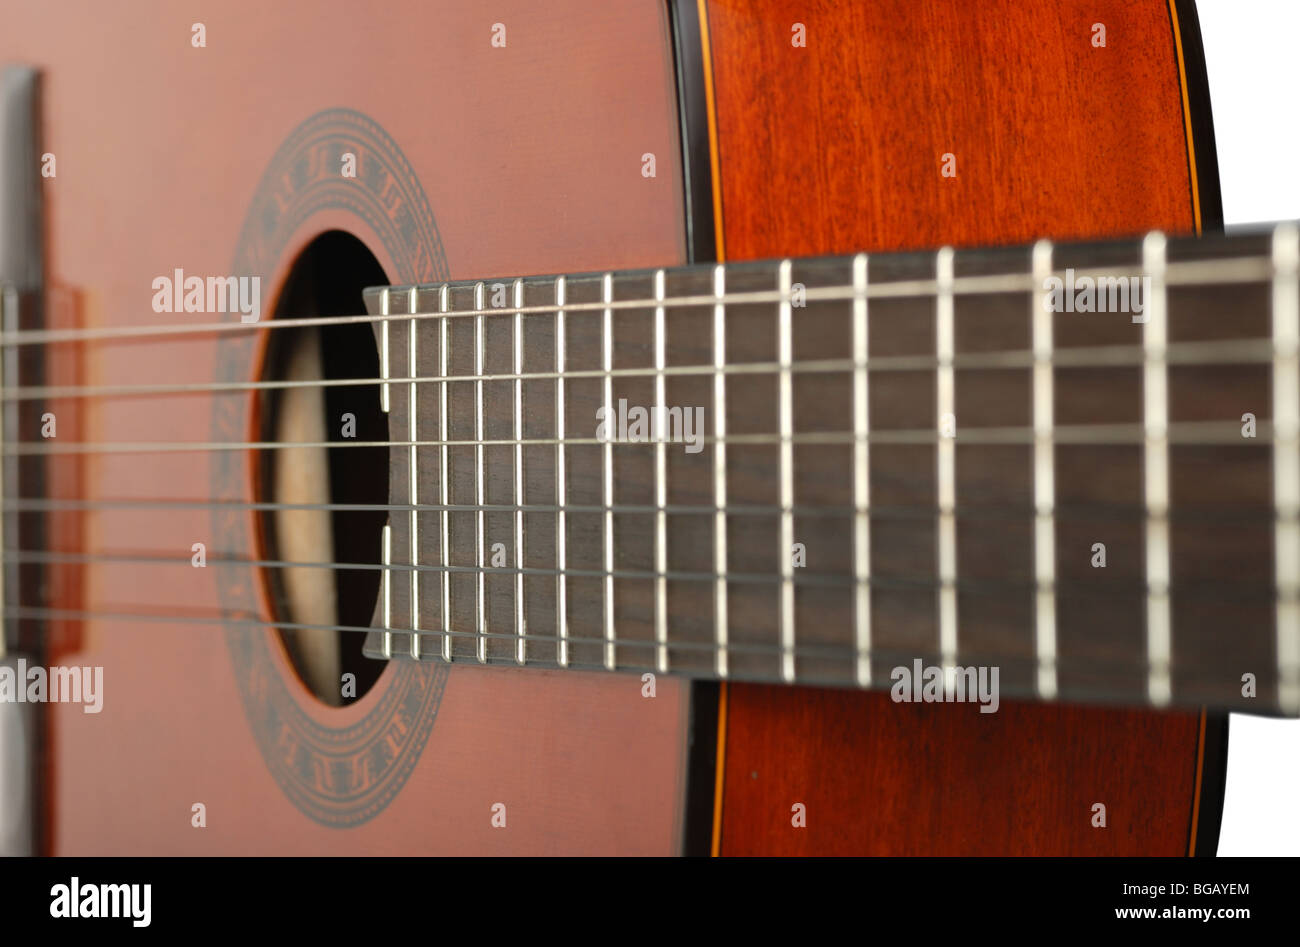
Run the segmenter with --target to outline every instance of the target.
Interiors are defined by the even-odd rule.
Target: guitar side
[[[1172,233],[1214,232],[1222,223],[1209,100],[1194,3],[1166,1],[1034,4],[1006,0],[978,7],[937,2],[877,2],[810,11],[805,4],[776,0],[760,3],[710,2],[706,22],[713,99],[710,148],[717,171],[717,240],[728,260],[821,253],[1023,243],[1039,238],[1102,238],[1161,228]],[[1227,716],[1008,702],[989,716],[970,706],[894,704],[888,695],[732,683],[697,696],[718,703],[712,714],[715,787],[710,823],[696,822],[695,850],[727,855],[896,854],[1183,855],[1215,852],[1226,762]],[[803,805],[805,828],[794,827],[794,805]],[[1105,806],[1106,828],[1096,826],[1097,805]]]

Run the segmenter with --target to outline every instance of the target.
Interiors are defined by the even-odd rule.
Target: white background
[[[1246,223],[1300,218],[1300,50],[1300,0],[1198,0],[1198,8],[1205,47],[1226,223],[1229,228]],[[1219,855],[1300,855],[1300,721],[1233,715],[1230,722],[1228,778]]]

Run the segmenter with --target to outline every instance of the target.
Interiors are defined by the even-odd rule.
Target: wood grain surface
[[[684,248],[676,111],[666,11],[655,1],[611,5],[507,3],[486,11],[458,3],[320,4],[233,2],[197,11],[137,0],[109,8],[93,2],[3,4],[0,60],[29,62],[44,76],[44,148],[58,156],[58,177],[45,181],[52,326],[119,326],[213,320],[210,314],[152,312],[152,279],[161,274],[228,275],[259,183],[288,135],[322,109],[364,112],[400,149],[429,201],[451,277],[680,263]],[[679,849],[687,689],[662,679],[655,700],[643,699],[639,678],[452,668],[428,742],[398,794],[355,828],[334,828],[304,814],[277,782],[254,734],[274,721],[249,719],[240,696],[244,686],[284,690],[289,710],[328,732],[345,732],[390,697],[397,672],[390,668],[366,697],[346,708],[325,707],[298,680],[274,630],[261,630],[268,658],[251,685],[236,671],[222,626],[99,619],[54,624],[49,663],[104,666],[104,711],[93,716],[70,704],[50,706],[45,809],[53,854],[672,853]],[[259,556],[252,512],[242,522],[244,548],[220,548],[208,510],[104,509],[64,518],[54,540],[62,551],[175,558],[175,566],[103,562],[55,571],[49,604],[97,612],[214,615],[231,606],[221,592],[230,568],[190,568],[191,544],[208,539],[208,557]],[[90,441],[207,440],[219,398],[237,399],[235,438],[257,439],[256,400],[247,394],[100,398],[60,417],[59,437]],[[206,335],[82,344],[53,355],[51,384],[212,381],[221,357],[216,337]],[[88,499],[212,499],[214,457],[202,452],[152,456],[101,454],[59,459],[58,496]],[[439,273],[400,271],[414,249],[384,235],[386,225],[339,206],[312,213],[282,235],[263,290],[263,313],[272,313],[293,260],[320,234],[335,228],[357,235],[392,278],[432,279]],[[252,459],[222,489],[234,500],[254,498]],[[246,569],[248,600],[269,615],[262,584]],[[508,828],[492,828],[490,806],[507,804]],[[658,153],[656,178],[640,175],[645,152]],[[193,804],[206,804],[207,829],[191,827]],[[507,24],[507,47],[490,45],[495,22]],[[190,45],[195,21],[206,25],[206,47]],[[241,366],[245,381],[259,377],[256,356]]]
[[[708,5],[716,97],[724,233],[728,259],[1008,243],[1132,234],[1157,228],[1186,233],[1195,230],[1178,70],[1165,0],[1073,0],[1050,4],[901,0],[854,4],[811,4],[782,0],[715,0]],[[724,854],[869,853],[1186,854],[1196,775],[1198,715],[1004,705],[998,714],[980,715],[972,705],[894,705],[888,696],[730,685],[720,851]],[[1092,803],[1107,805],[1108,828],[1092,828]],[[808,829],[792,828],[791,806],[806,804]],[[1107,47],[1092,46],[1093,23],[1106,24]],[[807,47],[792,47],[792,25],[806,25]],[[956,177],[940,176],[946,154],[955,158]]]

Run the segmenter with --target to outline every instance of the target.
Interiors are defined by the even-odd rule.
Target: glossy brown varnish
[[[30,62],[44,73],[44,146],[58,157],[58,177],[45,182],[52,323],[64,327],[171,323],[211,316],[151,312],[151,279],[181,266],[188,274],[228,274],[248,204],[269,161],[287,134],[319,109],[349,107],[372,116],[401,147],[429,197],[453,278],[680,263],[685,251],[676,116],[666,11],[652,0],[614,5],[504,3],[485,13],[469,4],[398,2],[372,8],[338,0],[309,4],[237,1],[195,13],[160,3],[3,4],[0,61]],[[384,811],[356,829],[332,829],[303,816],[275,783],[251,735],[221,627],[94,620],[52,626],[49,662],[105,667],[104,711],[90,716],[75,705],[50,706],[45,805],[48,850],[54,854],[673,853],[680,849],[687,688],[662,679],[656,700],[643,699],[639,677],[452,668],[430,741],[403,790]],[[64,551],[176,557],[177,566],[99,563],[56,573],[50,606],[97,611],[212,614],[221,608],[214,571],[189,568],[190,547],[211,532],[207,511],[114,511],[65,518],[51,545]],[[210,483],[209,458],[201,454],[94,455],[59,462],[50,490],[63,497],[204,499]],[[200,382],[211,377],[215,341],[207,336],[83,345],[54,359],[52,383]],[[211,428],[212,399],[201,395],[99,399],[59,426],[61,438],[95,441],[206,439]],[[267,315],[295,256],[317,235],[334,227],[356,234],[392,274],[392,263],[365,222],[344,212],[319,213],[291,238],[262,301]],[[277,644],[275,663],[308,715],[341,727],[373,707],[391,674],[351,708],[329,709],[310,697]],[[508,829],[492,829],[490,806],[507,803]],[[507,48],[489,45],[494,22],[507,23]],[[205,22],[207,48],[191,47],[191,23]],[[656,179],[640,175],[644,152],[658,154]],[[207,829],[191,828],[191,805],[207,806]],[[208,558],[256,552],[208,548]],[[252,499],[252,463],[240,495]],[[251,397],[247,431],[257,431]]]
[[[1165,0],[1076,0],[1047,4],[1006,1],[900,0],[820,5],[788,0],[715,0],[708,5],[727,259],[1031,242],[1037,238],[1098,238],[1155,229],[1192,233],[1194,222],[1177,59]],[[1198,720],[1195,714],[1004,704],[999,714],[980,715],[973,706],[894,705],[886,695],[731,684],[728,698],[721,845],[722,854],[1186,854],[1195,787]],[[1093,803],[1107,806],[1107,829],[1091,827]],[[1093,23],[1107,26],[1107,48],[1092,47]],[[792,827],[791,806],[807,807],[807,829]],[[807,27],[806,49],[790,44],[794,23]],[[956,156],[956,178],[939,174],[946,153]]]

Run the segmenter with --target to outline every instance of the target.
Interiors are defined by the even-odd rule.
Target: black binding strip
[[[669,0],[677,88],[686,214],[687,259],[689,263],[717,263],[708,109],[698,3],[694,0]]]
[[[694,264],[717,262],[710,141],[699,7],[697,0],[670,0],[669,6],[676,75],[684,189],[687,261]],[[690,718],[687,729],[689,737],[682,831],[682,854],[705,857],[711,854],[717,759],[719,685],[718,681],[690,681]]]
[[[690,718],[688,726],[689,741],[684,806],[682,855],[706,857],[711,854],[716,781],[718,722],[720,684],[716,681],[690,681]]]
[[[1192,138],[1187,147],[1189,168],[1194,160],[1198,187],[1202,234],[1223,233],[1224,217],[1211,101],[1203,41],[1195,0],[1172,0],[1172,10],[1177,19],[1182,52],[1181,70],[1187,91],[1187,109]],[[1229,721],[1228,714],[1206,711],[1199,806],[1194,856],[1212,856],[1216,855],[1221,825],[1227,765]]]
[[[1171,0],[1177,17],[1182,49],[1182,71],[1187,90],[1187,107],[1189,112],[1192,139],[1189,145],[1189,165],[1194,159],[1198,188],[1203,234],[1222,233],[1224,228],[1223,207],[1211,102],[1203,42],[1195,0]]]
[[[1195,849],[1192,854],[1197,857],[1212,857],[1216,855],[1221,825],[1227,766],[1229,719],[1227,714],[1207,711],[1206,715],[1199,811]]]

